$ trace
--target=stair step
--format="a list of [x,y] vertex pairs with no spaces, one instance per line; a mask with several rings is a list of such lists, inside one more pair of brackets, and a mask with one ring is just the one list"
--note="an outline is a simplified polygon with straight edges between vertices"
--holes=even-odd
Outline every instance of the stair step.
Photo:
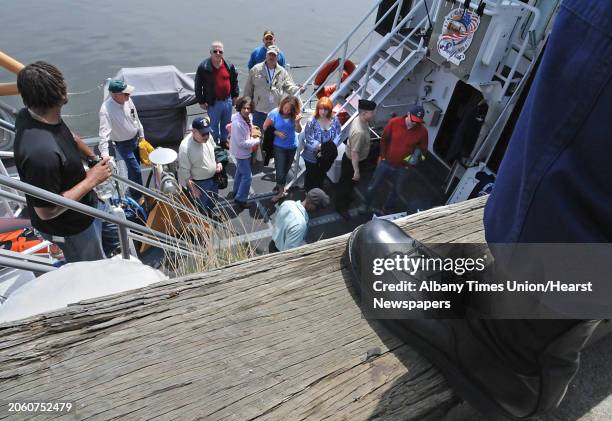
[[374,72],[371,77],[379,83],[385,83],[386,81],[385,77],[380,74],[376,72]]
[[[406,43],[403,44],[404,48],[411,48],[411,44],[413,46],[418,46],[419,43],[421,39],[421,37],[415,34],[416,35],[411,36]],[[403,35],[397,33],[392,36],[390,40],[391,44],[396,46],[403,42],[406,37],[407,36]]]
[[[387,62],[387,63],[393,65],[391,66],[397,67],[400,65],[400,61],[395,58],[396,57],[391,56]],[[389,53],[383,50],[382,50],[378,52],[378,55],[383,61],[387,59],[388,56],[389,58]]]

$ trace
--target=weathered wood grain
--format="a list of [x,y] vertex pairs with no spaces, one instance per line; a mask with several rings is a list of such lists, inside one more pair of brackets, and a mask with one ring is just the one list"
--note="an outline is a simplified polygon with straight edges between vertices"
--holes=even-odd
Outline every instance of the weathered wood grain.
[[[260,257],[214,271],[156,284],[142,289],[81,302],[68,308],[18,322],[0,325],[0,401],[67,400],[76,402],[77,412],[60,417],[68,419],[188,419],[275,420],[322,419],[345,420],[377,419],[392,420],[437,419],[458,401],[435,368],[408,346],[397,341],[375,322],[364,321],[347,282],[349,276],[342,261],[347,235],[283,253]],[[483,198],[447,207],[436,208],[395,222],[423,242],[483,242],[482,214]],[[47,419],[49,414],[28,415],[22,419]],[[0,420],[9,416],[2,407]]]

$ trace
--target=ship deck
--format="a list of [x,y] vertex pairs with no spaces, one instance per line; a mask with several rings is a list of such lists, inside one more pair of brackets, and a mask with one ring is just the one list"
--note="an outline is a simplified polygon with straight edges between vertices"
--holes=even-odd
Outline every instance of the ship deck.
[[[263,166],[261,162],[253,166],[253,178],[248,209],[241,209],[233,205],[232,196],[233,176],[235,172],[235,164],[230,161],[228,168],[229,182],[228,187],[220,192],[221,206],[229,217],[234,230],[239,234],[242,241],[249,241],[256,245],[259,253],[267,252],[277,205],[271,202],[272,192],[275,185],[275,173],[273,165]],[[442,189],[448,170],[438,161],[432,158],[417,166],[409,168],[401,188],[397,208],[389,210],[392,218],[401,217],[444,204],[446,197]],[[348,233],[358,226],[372,218],[372,214],[360,215],[357,211],[358,206],[362,203],[366,189],[375,169],[375,156],[366,163],[361,179],[354,189],[353,200],[349,210],[350,220],[343,219],[334,209],[336,185],[326,178],[323,188],[332,200],[330,206],[311,215],[306,242],[310,243]],[[289,190],[288,200],[303,200],[305,196],[304,189],[297,185]],[[377,195],[377,204],[381,207],[392,184],[387,180],[385,186]]]

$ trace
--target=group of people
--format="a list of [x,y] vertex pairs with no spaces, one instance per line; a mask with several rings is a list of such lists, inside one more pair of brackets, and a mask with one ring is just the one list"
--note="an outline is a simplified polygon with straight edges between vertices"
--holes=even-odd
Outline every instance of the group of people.
[[[207,212],[214,208],[213,197],[219,192],[218,176],[224,169],[221,157],[227,148],[237,164],[232,189],[235,206],[247,208],[252,178],[252,154],[266,142],[266,154],[274,159],[276,181],[274,203],[286,198],[287,175],[293,163],[298,146],[297,133],[304,131],[303,157],[306,164],[305,181],[306,198],[304,202],[284,201],[277,215],[294,215],[277,224],[286,228],[275,230],[272,250],[290,248],[302,243],[309,212],[330,205],[329,197],[322,189],[325,175],[337,157],[341,126],[330,97],[318,99],[313,117],[302,127],[301,103],[296,95],[304,91],[284,68],[286,58],[276,45],[273,31],[264,31],[263,45],[253,50],[249,62],[249,74],[240,97],[236,67],[225,59],[223,42],[211,42],[209,56],[198,65],[194,83],[196,100],[208,116],[193,119],[191,131],[181,142],[178,152],[178,181]],[[112,154],[125,162],[130,181],[143,185],[137,147],[146,137],[131,95],[135,88],[122,80],[110,80],[108,87],[109,94],[99,110],[100,157],[68,129],[61,117],[61,108],[68,101],[65,81],[59,69],[45,62],[37,62],[25,67],[19,74],[18,85],[26,108],[20,112],[16,122],[15,158],[18,171],[23,181],[93,206],[105,207],[95,198],[94,187],[106,181],[112,172]],[[116,231],[92,223],[92,218],[28,196],[28,203],[33,210],[32,223],[39,231],[62,243],[68,261],[95,260],[112,254],[118,245]],[[423,108],[415,105],[406,116],[391,120],[383,133],[380,162],[370,185],[362,211],[367,212],[382,181],[389,178],[394,185],[389,204],[395,199],[406,157],[417,147],[425,153],[427,149],[427,130],[422,126]],[[351,125],[337,190],[336,209],[344,217],[349,219],[348,209],[354,184],[360,179],[363,162],[369,155],[370,145],[369,122],[373,120],[376,103],[361,99],[358,114]],[[136,189],[129,189],[134,200],[142,200],[142,194]],[[85,171],[80,164],[82,157],[90,162],[91,170]]]
[[[298,146],[297,133],[305,132],[302,156],[306,165],[304,185],[306,191],[316,188],[322,188],[324,179],[337,156],[337,149],[340,139],[341,125],[334,113],[334,105],[328,97],[323,97],[317,102],[312,119],[303,128],[300,102],[296,95],[305,89],[295,83],[284,67],[285,56],[276,45],[273,31],[264,31],[263,45],[253,50],[248,64],[249,72],[241,97],[238,82],[238,74],[234,65],[224,58],[224,46],[219,40],[211,43],[209,56],[199,64],[195,78],[196,98],[202,109],[207,111],[211,133],[217,144],[228,149],[235,159],[237,167],[233,190],[235,205],[246,208],[252,178],[251,159],[253,152],[262,146],[264,135],[274,139],[268,154],[274,158],[276,182],[275,194],[271,201],[276,203],[286,196],[287,175],[293,163]],[[391,119],[383,134],[380,162],[360,211],[364,213],[371,211],[375,195],[384,179],[392,180],[393,188],[383,210],[391,209],[395,204],[405,167],[409,165],[405,160],[417,146],[424,159],[428,144],[427,131],[423,125],[424,108],[414,105],[405,116]],[[376,103],[362,99],[359,104],[359,114],[352,123],[342,164],[341,177],[337,191],[336,210],[346,219],[350,218],[348,210],[354,185],[360,178],[364,160],[368,157],[370,148],[370,132],[369,123],[373,120]],[[206,197],[216,192],[214,184],[207,183]],[[210,170],[207,174],[214,180],[214,173]],[[201,119],[195,119],[194,124],[201,125]],[[184,165],[193,165],[183,158]]]

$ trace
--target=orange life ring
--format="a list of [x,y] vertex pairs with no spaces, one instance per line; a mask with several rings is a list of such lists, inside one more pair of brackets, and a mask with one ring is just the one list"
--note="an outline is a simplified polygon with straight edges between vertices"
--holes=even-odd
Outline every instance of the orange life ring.
[[[314,81],[314,85],[318,87],[325,82],[328,76],[337,69],[340,63],[340,59],[336,59],[328,62],[322,67],[315,77]],[[343,81],[355,71],[356,66],[353,62],[349,60],[345,60],[342,74],[341,81]],[[336,84],[326,86],[317,92],[317,97],[320,98],[324,96],[330,96],[336,89]]]

